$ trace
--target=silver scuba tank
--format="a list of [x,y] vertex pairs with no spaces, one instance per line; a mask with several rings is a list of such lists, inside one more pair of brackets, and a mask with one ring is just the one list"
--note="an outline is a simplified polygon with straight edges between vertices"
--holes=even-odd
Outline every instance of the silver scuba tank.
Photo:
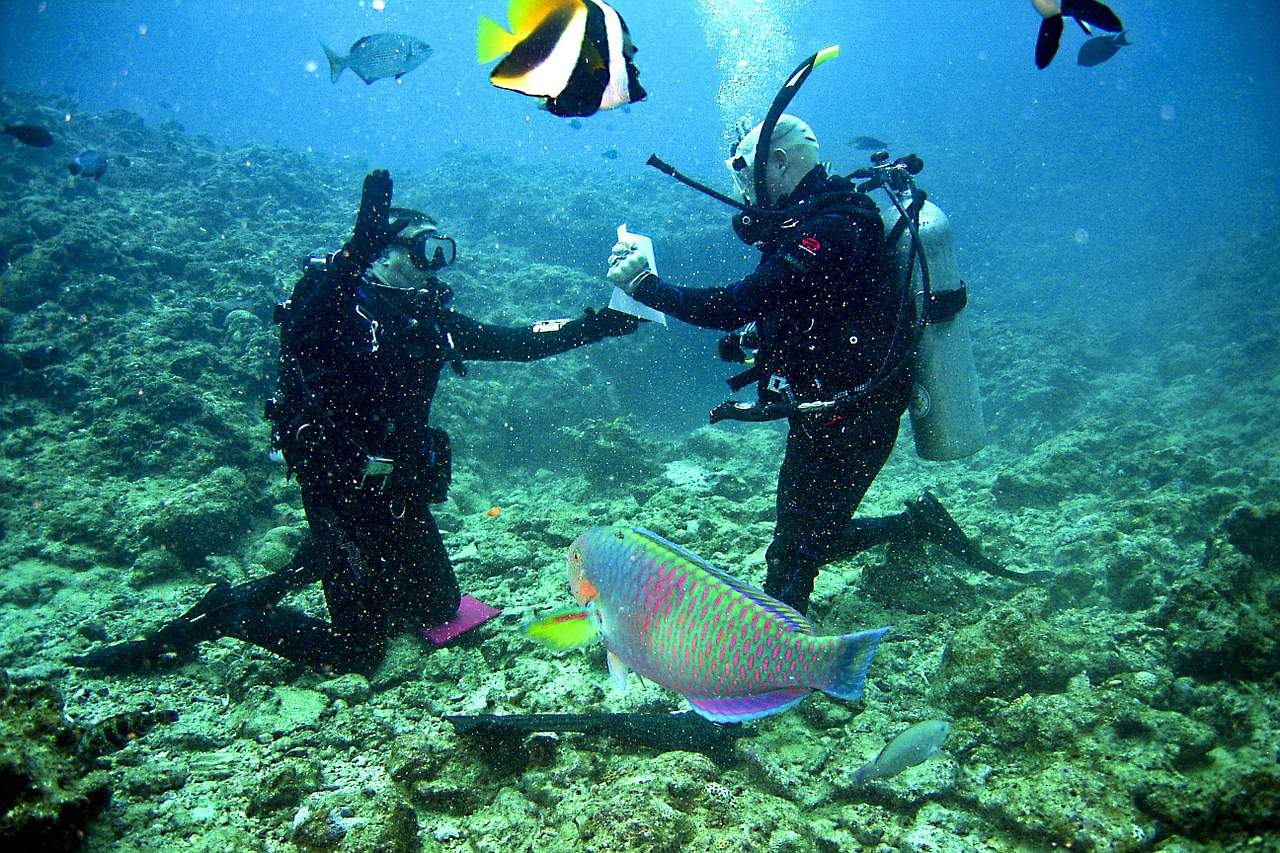
[[[980,450],[986,444],[986,432],[966,308],[962,308],[951,317],[926,322],[914,360],[914,386],[909,409],[917,453],[926,460],[943,461],[963,458]],[[920,241],[928,266],[930,291],[934,301],[962,288],[949,221],[944,212],[927,199],[920,212],[918,229]],[[912,234],[905,227],[892,250],[899,281],[906,277],[912,254]],[[912,295],[919,318],[923,309],[923,279],[917,264],[911,279]],[[892,204],[884,213],[885,233],[890,234],[901,215]],[[910,191],[899,196],[904,209],[911,203]]]

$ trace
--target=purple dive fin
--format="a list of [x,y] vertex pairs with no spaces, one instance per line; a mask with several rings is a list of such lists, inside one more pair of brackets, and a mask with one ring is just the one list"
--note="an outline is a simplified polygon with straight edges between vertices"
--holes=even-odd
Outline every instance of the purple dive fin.
[[463,595],[456,615],[451,619],[439,625],[429,627],[422,629],[422,637],[436,646],[441,646],[456,639],[460,636],[499,615],[501,611],[488,605],[469,595]]
[[694,710],[702,716],[716,722],[726,723],[751,721],[782,712],[792,708],[814,691],[806,688],[780,690],[748,696],[722,697],[686,697]]

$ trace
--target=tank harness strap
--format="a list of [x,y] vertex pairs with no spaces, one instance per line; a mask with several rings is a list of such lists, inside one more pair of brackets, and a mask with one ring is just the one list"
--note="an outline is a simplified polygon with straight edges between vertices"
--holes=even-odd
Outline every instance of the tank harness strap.
[[967,304],[967,287],[962,280],[960,287],[952,290],[939,292],[931,291],[928,305],[925,310],[924,324],[929,325],[944,323],[954,319]]

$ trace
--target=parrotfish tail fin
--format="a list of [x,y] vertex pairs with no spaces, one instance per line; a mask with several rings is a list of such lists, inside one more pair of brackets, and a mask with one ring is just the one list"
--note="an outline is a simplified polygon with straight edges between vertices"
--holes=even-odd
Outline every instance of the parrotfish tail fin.
[[485,64],[501,56],[511,52],[518,40],[517,36],[503,28],[498,22],[482,15],[478,22],[476,51],[477,63]]
[[1121,31],[1116,39],[1116,44],[1123,46],[1129,46],[1132,44],[1127,38],[1127,32]]
[[859,786],[868,781],[871,776],[872,771],[875,765],[874,761],[865,764],[853,772],[851,779],[853,785]]
[[598,636],[599,632],[596,618],[590,610],[578,608],[555,612],[525,625],[524,632],[532,639],[555,650],[565,650],[582,647],[594,641]]
[[329,64],[332,83],[336,83],[347,66],[348,58],[340,56],[335,53],[325,45],[321,43],[323,49]]
[[809,688],[782,690],[748,696],[728,697],[686,697],[695,711],[702,716],[713,721],[723,723],[735,723],[746,722],[783,712],[795,706],[813,692]]
[[1060,15],[1043,19],[1039,29],[1035,49],[1035,63],[1037,68],[1043,70],[1049,65],[1057,53],[1064,27],[1063,17]]
[[1062,15],[1071,17],[1109,32],[1121,32],[1124,28],[1122,22],[1110,7],[1097,0],[1062,0],[1061,5]]
[[885,627],[837,637],[837,658],[831,685],[821,688],[824,692],[845,700],[856,700],[862,695],[868,669],[882,638],[891,628]]

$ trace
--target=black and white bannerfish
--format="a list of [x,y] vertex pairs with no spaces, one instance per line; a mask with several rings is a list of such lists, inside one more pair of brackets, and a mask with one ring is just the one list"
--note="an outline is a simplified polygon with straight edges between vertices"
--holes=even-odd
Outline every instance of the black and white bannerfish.
[[491,18],[481,17],[477,32],[477,60],[483,64],[506,55],[490,74],[492,85],[542,99],[544,108],[558,117],[589,116],[602,109],[610,109],[645,99],[632,58],[636,51],[626,24],[616,10],[601,0],[511,0],[508,10],[510,32]]
[[1035,50],[1035,63],[1038,69],[1045,69],[1056,55],[1064,28],[1064,17],[1073,18],[1087,35],[1091,35],[1090,24],[1108,32],[1118,33],[1124,30],[1122,22],[1110,8],[1097,0],[1030,0],[1033,6],[1043,19],[1038,33]]
[[413,36],[397,33],[379,33],[362,37],[352,44],[347,56],[339,56],[322,43],[330,67],[331,82],[336,83],[344,70],[348,67],[368,85],[377,80],[392,77],[397,79],[418,67],[430,57],[433,51],[427,43]]

